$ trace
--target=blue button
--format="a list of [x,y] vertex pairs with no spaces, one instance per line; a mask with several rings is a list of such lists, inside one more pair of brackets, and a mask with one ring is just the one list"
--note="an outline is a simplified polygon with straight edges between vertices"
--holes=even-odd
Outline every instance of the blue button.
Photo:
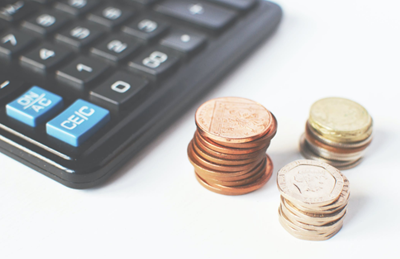
[[12,102],[6,105],[6,112],[8,116],[13,118],[32,127],[35,127],[39,124],[44,122],[50,118],[63,108],[63,100],[61,97],[36,86],[34,86],[29,90],[18,98]]
[[110,115],[109,111],[83,100],[79,99],[63,112],[55,118],[47,123],[46,126],[47,134],[73,146],[77,147],[80,145],[107,123],[110,119]]

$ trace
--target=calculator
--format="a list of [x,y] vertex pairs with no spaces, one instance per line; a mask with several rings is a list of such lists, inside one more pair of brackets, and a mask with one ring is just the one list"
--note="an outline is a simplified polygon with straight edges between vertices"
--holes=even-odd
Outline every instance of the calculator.
[[179,117],[199,98],[218,83],[225,75],[241,62],[278,27],[282,14],[281,8],[272,2],[256,0],[35,0],[1,0],[0,7],[0,151],[68,187],[79,189],[89,188],[103,183]]

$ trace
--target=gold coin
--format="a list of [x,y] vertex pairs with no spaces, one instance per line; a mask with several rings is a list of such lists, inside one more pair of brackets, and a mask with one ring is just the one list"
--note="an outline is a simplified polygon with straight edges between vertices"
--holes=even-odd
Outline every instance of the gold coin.
[[372,124],[372,118],[364,107],[353,101],[343,98],[331,97],[329,98],[321,99],[313,104],[310,110],[309,122],[312,128],[327,139],[339,142],[357,142],[368,138],[370,134],[369,130]]

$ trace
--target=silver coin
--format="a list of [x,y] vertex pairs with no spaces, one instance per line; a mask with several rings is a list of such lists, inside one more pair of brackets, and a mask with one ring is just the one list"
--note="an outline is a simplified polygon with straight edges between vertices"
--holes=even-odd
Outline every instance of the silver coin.
[[352,161],[342,162],[344,161],[329,160],[321,157],[311,151],[308,145],[308,142],[305,141],[305,135],[303,134],[300,139],[300,151],[304,158],[314,160],[321,161],[331,165],[340,170],[345,170],[350,169],[360,164],[363,159],[363,158],[357,159],[359,160]]

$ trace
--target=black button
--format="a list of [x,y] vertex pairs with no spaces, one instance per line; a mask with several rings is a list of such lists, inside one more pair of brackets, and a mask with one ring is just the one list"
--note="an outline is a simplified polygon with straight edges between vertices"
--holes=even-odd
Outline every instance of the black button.
[[148,5],[158,1],[160,0],[127,0],[127,2],[137,3],[145,5]]
[[114,62],[118,62],[123,60],[127,58],[132,54],[138,49],[140,45],[131,39],[123,35],[114,35],[107,38],[107,39],[91,49],[91,53],[97,56],[110,60]]
[[234,8],[235,9],[243,11],[247,10],[254,6],[256,2],[256,0],[208,0],[208,1],[223,5]]
[[58,42],[64,43],[76,48],[82,48],[90,44],[95,40],[99,38],[103,33],[103,31],[95,25],[86,22],[82,22],[71,27],[55,35],[55,37]]
[[101,75],[108,69],[108,65],[102,63],[96,60],[91,59],[84,57],[79,57],[71,63],[58,71],[57,72],[57,78],[61,81],[65,82],[70,85],[77,86],[81,88],[86,87],[95,80]]
[[90,11],[99,4],[99,0],[64,0],[55,4],[55,8],[59,10],[75,16],[79,16],[84,14]]
[[139,19],[138,19],[133,22],[122,28],[122,31],[128,34],[136,37],[146,42],[156,38],[163,34],[168,28],[170,26],[166,23],[153,18],[147,17],[143,17]]
[[176,18],[181,19],[206,28],[213,30],[218,30],[222,29],[230,23],[237,16],[236,12],[214,5],[206,3],[200,3],[192,1],[184,0],[170,0],[159,3],[156,7],[155,10],[159,12]]
[[135,70],[142,72],[152,76],[157,77],[163,76],[175,66],[178,62],[179,58],[173,55],[170,51],[164,50],[157,48],[153,48],[146,51],[141,55],[137,58],[130,62],[129,63],[129,67]]
[[5,5],[1,5],[0,8],[0,19],[2,19],[10,22],[14,22],[19,21],[23,19],[30,14],[35,11],[35,8],[30,4],[25,1],[21,0],[17,0]]
[[131,17],[132,17],[133,13],[131,10],[127,10],[126,6],[125,8],[115,5],[107,5],[101,8],[100,8],[96,11],[88,15],[88,20],[92,21],[107,27],[111,29],[119,25]]
[[46,72],[55,68],[71,54],[71,51],[65,50],[65,48],[47,43],[44,43],[30,52],[24,55],[20,58],[21,64],[35,71],[42,72]]
[[22,51],[27,48],[34,42],[34,38],[33,37],[26,34],[27,33],[23,33],[13,30],[11,30],[0,36],[0,54],[9,58],[10,58],[18,54]]
[[0,75],[0,101],[6,98],[11,94],[23,86],[23,81],[16,79],[11,79],[4,75]]
[[174,30],[166,37],[161,41],[161,45],[172,48],[173,49],[183,53],[184,54],[188,55],[193,53],[199,49],[205,42],[206,41],[206,37],[202,35],[182,30]]
[[33,1],[43,4],[48,4],[54,2],[54,0],[30,0]]
[[69,19],[65,16],[62,14],[58,13],[54,11],[43,11],[45,12],[41,12],[33,17],[22,23],[22,27],[33,31],[43,35],[44,36],[46,36],[54,32],[59,29],[67,23]]
[[117,110],[123,107],[134,105],[136,102],[140,101],[148,85],[148,81],[141,78],[137,76],[131,75],[127,73],[122,72],[118,72],[115,74],[105,82],[90,92],[90,99],[95,102],[108,108]]

